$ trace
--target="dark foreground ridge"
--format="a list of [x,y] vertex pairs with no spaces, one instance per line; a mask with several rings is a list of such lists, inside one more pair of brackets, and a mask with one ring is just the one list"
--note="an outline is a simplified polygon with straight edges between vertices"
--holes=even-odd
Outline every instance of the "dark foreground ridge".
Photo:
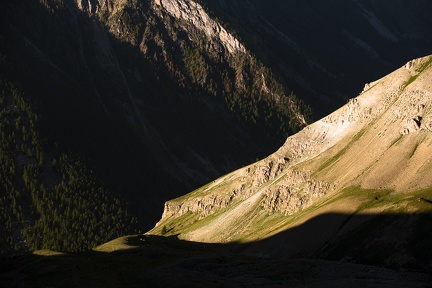
[[[12,259],[4,259],[1,264],[0,283],[1,287],[431,287],[431,255],[429,247],[432,243],[430,224],[431,214],[381,215],[373,218],[374,223],[365,222],[365,224],[341,237],[335,234],[331,241],[321,242],[317,240],[326,226],[340,225],[340,219],[346,219],[346,215],[338,214],[325,214],[266,240],[253,243],[210,244],[182,241],[175,236],[163,237],[148,235],[129,236],[117,239],[102,246],[94,251],[78,254],[65,254],[48,251],[40,251],[36,254],[22,256]],[[309,250],[298,251],[296,255],[287,253],[293,242],[290,236],[303,234],[302,240],[311,242]],[[384,231],[383,227],[395,227],[395,222],[402,228],[408,225],[416,231],[411,239],[404,239],[399,230]],[[401,258],[410,259],[404,266],[388,260]],[[354,221],[363,221],[362,217],[368,216],[355,216]],[[376,229],[364,230],[373,223]],[[323,228],[317,230],[317,225]]]

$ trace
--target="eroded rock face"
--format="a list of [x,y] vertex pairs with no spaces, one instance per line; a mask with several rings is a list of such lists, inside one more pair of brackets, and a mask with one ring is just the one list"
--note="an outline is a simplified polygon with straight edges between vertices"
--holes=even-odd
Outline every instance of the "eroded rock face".
[[183,20],[192,24],[197,28],[203,31],[211,42],[214,39],[220,42],[229,53],[233,54],[239,52],[245,53],[247,51],[240,42],[223,28],[220,24],[215,21],[204,11],[203,7],[194,1],[184,0],[181,1],[177,0],[155,0],[155,5],[160,7],[163,10],[175,17]]
[[204,197],[200,197],[196,198],[192,201],[186,201],[171,203],[173,202],[166,202],[164,207],[163,218],[168,218],[174,216],[178,217],[185,214],[189,212],[199,214],[199,219],[209,216],[231,204],[233,200],[237,193],[234,190],[232,194],[212,194]]
[[88,14],[93,16],[101,12],[106,11],[112,11],[116,8],[124,6],[127,2],[127,0],[74,0],[78,8],[82,11]]
[[309,173],[289,168],[289,160],[284,158],[277,159],[269,157],[247,168],[243,169],[242,177],[240,177],[224,190],[179,200],[176,199],[165,203],[164,212],[162,216],[162,221],[171,217],[179,217],[189,212],[199,214],[199,220],[222,210],[234,203],[238,203],[247,199],[256,194],[260,194],[260,207],[269,214],[279,213],[286,215],[291,215],[300,210],[309,207],[317,199],[323,196],[336,186],[320,180],[315,180]]
[[264,196],[260,204],[263,209],[269,214],[278,213],[286,215],[292,215],[301,210],[309,207],[318,199],[327,194],[330,189],[334,189],[335,186],[323,181],[313,179],[309,173],[293,170],[288,170],[282,181],[279,182],[265,191]]
[[432,100],[430,96],[428,91],[422,90],[416,90],[407,92],[407,97],[402,101],[397,106],[394,112],[397,116],[403,119],[400,134],[405,135],[415,132],[420,130],[431,131],[432,105]]

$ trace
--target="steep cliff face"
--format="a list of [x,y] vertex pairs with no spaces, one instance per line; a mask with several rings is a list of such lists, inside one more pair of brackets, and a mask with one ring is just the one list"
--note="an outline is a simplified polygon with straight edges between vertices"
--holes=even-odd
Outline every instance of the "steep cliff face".
[[[228,174],[189,194],[167,202],[161,220],[150,233],[160,234],[163,228],[165,234],[178,234],[181,239],[206,242],[257,241],[270,236],[270,239],[251,245],[247,253],[263,253],[267,255],[290,257],[301,256],[335,255],[340,252],[337,245],[347,245],[353,231],[363,231],[371,246],[361,246],[356,251],[370,248],[371,255],[379,250],[387,238],[373,238],[377,230],[365,215],[378,215],[376,219],[383,219],[381,212],[392,213],[413,213],[418,216],[406,222],[392,221],[390,216],[385,221],[388,233],[402,233],[401,227],[410,223],[415,227],[430,217],[430,205],[432,181],[432,165],[430,159],[432,143],[430,124],[432,105],[432,56],[412,60],[396,71],[374,82],[366,84],[363,92],[334,113],[310,125],[287,139],[284,145],[272,155],[249,166]],[[394,255],[378,260],[397,265],[408,265],[416,257],[409,248],[411,239],[416,239],[419,230],[412,228],[406,242],[402,240],[395,246],[404,248],[393,251]],[[317,220],[321,214],[342,213],[331,220]],[[351,250],[358,259],[372,259]],[[318,221],[324,221],[328,228],[320,227]],[[304,228],[295,229],[300,223]]]

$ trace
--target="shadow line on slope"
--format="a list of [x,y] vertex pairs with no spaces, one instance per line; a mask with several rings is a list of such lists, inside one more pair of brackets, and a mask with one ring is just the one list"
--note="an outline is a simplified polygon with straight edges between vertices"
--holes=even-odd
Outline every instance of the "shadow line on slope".
[[[380,284],[384,287],[405,286],[427,287],[431,283],[432,253],[430,249],[432,242],[432,213],[351,215],[332,213],[318,216],[298,226],[261,241],[246,244],[236,243],[218,244],[202,243],[179,240],[177,236],[165,237],[149,235],[126,236],[105,244],[103,250],[112,252],[93,251],[77,254],[65,254],[45,251],[41,251],[36,254],[19,256],[13,259],[4,259],[0,264],[0,283],[5,287],[16,287],[26,285],[32,287],[50,286],[55,287],[75,287],[79,286],[108,287],[126,286],[131,287],[196,287],[204,285],[231,287],[245,286],[266,287],[270,285],[284,285],[322,287],[323,282],[332,287],[360,286],[369,287]],[[352,219],[342,227],[340,225],[348,216]]]

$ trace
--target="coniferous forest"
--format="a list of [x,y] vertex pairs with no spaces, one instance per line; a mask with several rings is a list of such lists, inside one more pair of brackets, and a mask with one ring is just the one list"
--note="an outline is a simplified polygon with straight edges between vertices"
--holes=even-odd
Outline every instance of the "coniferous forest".
[[97,176],[80,157],[64,151],[57,147],[49,150],[55,152],[47,153],[46,146],[53,145],[43,140],[38,130],[38,115],[18,87],[7,80],[1,80],[0,85],[0,205],[0,254],[5,255],[15,254],[29,250],[48,249],[73,252],[84,251],[112,239],[128,233],[137,233],[137,219],[132,216],[126,207],[126,203],[114,195],[99,181]]

